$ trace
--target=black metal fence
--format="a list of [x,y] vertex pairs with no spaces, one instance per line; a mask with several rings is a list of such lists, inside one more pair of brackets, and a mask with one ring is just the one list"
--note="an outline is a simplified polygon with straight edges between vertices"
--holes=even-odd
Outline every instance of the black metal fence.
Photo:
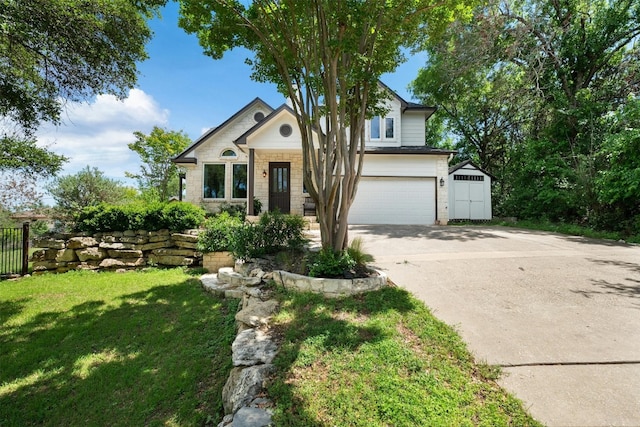
[[0,228],[0,277],[5,277],[17,275],[24,275],[28,273],[29,241],[29,223],[24,223],[21,228]]

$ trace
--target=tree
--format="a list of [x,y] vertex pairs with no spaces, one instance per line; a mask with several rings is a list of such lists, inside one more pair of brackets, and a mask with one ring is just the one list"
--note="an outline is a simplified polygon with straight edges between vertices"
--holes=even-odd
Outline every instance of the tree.
[[198,0],[181,0],[181,16],[179,24],[188,32],[197,34],[206,54],[219,59],[227,49],[245,47],[254,53],[253,66],[255,80],[275,82],[282,93],[291,100],[302,136],[303,174],[305,187],[316,204],[323,246],[340,252],[348,245],[347,219],[361,173],[364,148],[364,124],[366,119],[381,112],[380,101],[386,96],[377,83],[383,73],[393,71],[404,59],[401,48],[415,45],[426,37],[438,35],[453,18],[467,15],[471,1],[459,0],[377,0],[351,1],[335,0],[283,1],[255,0],[246,7],[239,1],[217,0],[205,3]]
[[140,187],[143,191],[153,189],[161,201],[167,201],[170,196],[178,193],[178,168],[171,160],[188,147],[191,141],[183,131],[170,131],[156,127],[152,129],[150,134],[146,135],[141,132],[135,132],[136,142],[128,144],[128,147],[139,155],[143,163],[140,167],[140,174],[126,172],[126,176],[137,179]]
[[[123,98],[136,81],[136,63],[146,58],[144,47],[152,35],[146,20],[167,0],[86,0],[80,1],[58,0],[0,0],[0,120],[0,151],[3,155],[0,161],[0,170],[18,170],[52,175],[58,172],[65,158],[38,146],[31,136],[39,124],[46,121],[58,123],[65,102],[85,100],[99,93],[111,93]],[[8,128],[17,126],[19,131],[10,132]]]
[[117,204],[126,200],[129,194],[129,190],[116,180],[105,177],[103,172],[99,170],[95,167],[91,168],[89,166],[73,175],[69,175],[55,178],[47,188],[49,192],[53,197],[56,202],[56,209],[61,216],[63,220],[69,220],[73,218],[73,215],[85,207],[90,206],[97,205],[103,202],[113,204]]
[[[446,44],[428,47],[435,54],[415,86],[429,96],[453,107],[445,108],[451,115],[454,129],[468,129],[463,139],[487,169],[509,185],[501,208],[516,216],[592,223],[606,209],[595,181],[602,171],[610,167],[600,154],[612,128],[608,118],[628,102],[628,95],[640,90],[639,67],[640,46],[635,42],[640,33],[640,4],[634,0],[517,0],[495,2],[478,10],[473,20],[449,33]],[[507,127],[486,127],[487,123],[507,123]],[[494,159],[504,167],[496,171]],[[486,131],[497,128],[497,133]]]

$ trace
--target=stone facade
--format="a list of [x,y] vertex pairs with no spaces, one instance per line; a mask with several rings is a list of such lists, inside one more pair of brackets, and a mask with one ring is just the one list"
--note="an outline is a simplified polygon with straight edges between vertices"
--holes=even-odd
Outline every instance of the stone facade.
[[[448,175],[448,159],[445,157],[439,157],[436,162],[436,174],[437,178],[436,189],[437,194],[436,198],[437,202],[437,213],[436,211],[437,223],[440,225],[447,225],[449,220],[449,215],[448,206],[449,202],[448,187],[449,182]],[[444,186],[440,186],[440,179],[444,179]]]
[[262,176],[262,171],[269,171],[269,162],[286,162],[290,163],[290,180],[289,184],[290,194],[290,213],[293,214],[303,215],[303,204],[305,197],[309,197],[303,191],[303,161],[301,152],[293,153],[270,153],[265,151],[261,154],[256,154],[255,159],[255,166],[256,174],[254,184],[254,196],[262,202],[262,210],[266,212],[269,208],[269,176],[265,177]]
[[181,233],[170,232],[169,230],[151,231],[140,230],[136,231],[129,230],[122,232],[98,233],[92,236],[67,234],[50,234],[34,240],[33,247],[38,248],[32,255],[34,274],[49,272],[61,273],[76,269],[95,270],[133,269],[151,265],[174,266],[197,266],[202,264],[202,254],[196,251],[198,230],[191,230]]

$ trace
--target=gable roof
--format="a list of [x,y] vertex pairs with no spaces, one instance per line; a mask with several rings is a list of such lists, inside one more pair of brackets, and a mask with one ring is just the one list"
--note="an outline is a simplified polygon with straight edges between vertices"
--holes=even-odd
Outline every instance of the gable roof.
[[267,116],[264,119],[257,123],[236,139],[233,142],[238,145],[246,145],[247,139],[250,135],[254,133],[267,124],[276,117],[283,111],[289,112],[293,116],[295,117],[295,113],[291,107],[290,108],[287,104],[283,104],[275,110],[274,110]]
[[437,107],[426,106],[422,104],[407,101],[399,95],[388,86],[379,80],[379,84],[385,89],[391,93],[401,104],[402,112],[409,110],[414,111],[423,111],[427,113],[425,119],[425,120],[435,113]]
[[[267,117],[271,116],[274,110],[271,106],[258,97],[257,97],[221,124],[205,133],[187,148],[172,160],[175,163],[197,163],[197,159],[193,157],[187,157],[187,154],[191,152],[199,146],[205,141],[219,132],[232,122],[254,106],[260,103],[266,107],[270,112]],[[265,121],[266,117],[258,123],[259,124]]]
[[495,176],[483,169],[478,166],[469,159],[466,160],[450,167],[448,173],[451,174],[461,169],[465,166],[469,165],[495,180]]

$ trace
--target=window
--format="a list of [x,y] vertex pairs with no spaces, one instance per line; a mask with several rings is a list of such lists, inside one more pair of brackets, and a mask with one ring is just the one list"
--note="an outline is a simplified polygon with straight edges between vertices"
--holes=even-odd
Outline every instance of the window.
[[482,175],[454,175],[454,181],[484,181],[484,176]]
[[204,167],[204,198],[225,199],[225,164],[206,164]]
[[279,130],[281,135],[284,137],[289,137],[292,133],[292,127],[288,124],[284,124],[282,125],[281,125]]
[[263,120],[264,118],[264,113],[260,112],[256,112],[254,115],[254,120],[257,122],[259,122]]
[[230,149],[226,149],[222,154],[221,157],[230,158],[236,158],[237,156],[236,152]]
[[371,119],[371,139],[380,139],[381,135],[380,128],[381,124],[380,120],[380,116],[376,116]]
[[388,139],[393,139],[395,135],[394,134],[394,118],[387,117],[386,119],[385,117],[385,138]]
[[233,164],[232,198],[247,198],[247,164]]
[[374,116],[370,122],[370,140],[385,139],[395,139],[395,123],[393,117],[385,117],[384,119],[379,116]]

